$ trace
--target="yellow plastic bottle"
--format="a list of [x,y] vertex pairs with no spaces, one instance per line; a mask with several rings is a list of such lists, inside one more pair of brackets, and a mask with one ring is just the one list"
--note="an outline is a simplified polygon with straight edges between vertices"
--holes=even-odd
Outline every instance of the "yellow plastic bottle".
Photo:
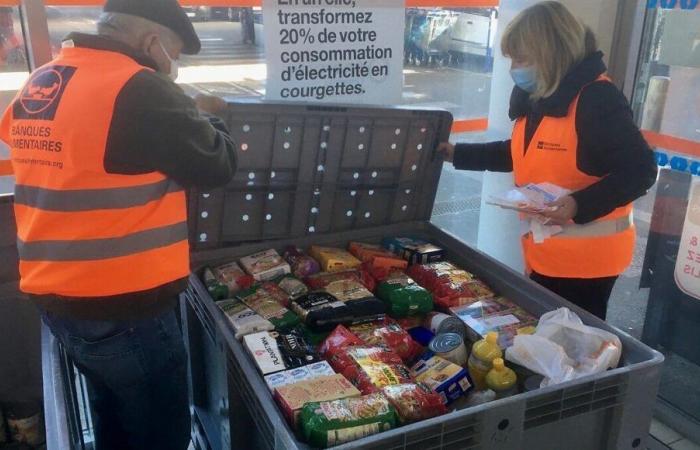
[[468,361],[468,369],[476,390],[483,390],[487,389],[486,380],[486,376],[493,366],[492,364],[495,358],[502,358],[503,354],[498,342],[498,332],[489,332],[484,339],[477,342],[473,345],[471,354]]
[[493,367],[486,376],[486,383],[488,388],[496,393],[496,398],[500,399],[514,395],[517,393],[517,376],[513,370],[505,366],[505,361],[501,358],[497,358],[493,360]]

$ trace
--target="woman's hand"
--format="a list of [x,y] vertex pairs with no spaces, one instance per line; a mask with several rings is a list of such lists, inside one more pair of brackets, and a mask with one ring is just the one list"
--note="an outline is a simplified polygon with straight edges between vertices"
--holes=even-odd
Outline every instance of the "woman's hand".
[[547,219],[546,224],[565,225],[571,222],[578,212],[578,206],[576,200],[571,196],[565,196],[545,205],[547,206],[545,211],[540,214]]
[[442,142],[437,148],[438,153],[442,156],[445,161],[449,162],[453,162],[454,158],[455,146],[448,142]]

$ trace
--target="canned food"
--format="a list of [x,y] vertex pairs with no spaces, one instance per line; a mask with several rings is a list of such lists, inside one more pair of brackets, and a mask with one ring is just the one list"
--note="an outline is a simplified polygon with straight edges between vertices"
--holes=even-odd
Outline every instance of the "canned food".
[[468,331],[463,321],[457,317],[443,313],[436,312],[429,314],[426,318],[426,328],[430,330],[433,334],[438,335],[448,333],[455,333],[461,336],[463,341],[466,341],[468,335]]
[[467,350],[462,337],[456,333],[444,333],[438,335],[430,342],[429,347],[430,351],[439,356],[451,362],[460,366],[466,366],[468,358]]

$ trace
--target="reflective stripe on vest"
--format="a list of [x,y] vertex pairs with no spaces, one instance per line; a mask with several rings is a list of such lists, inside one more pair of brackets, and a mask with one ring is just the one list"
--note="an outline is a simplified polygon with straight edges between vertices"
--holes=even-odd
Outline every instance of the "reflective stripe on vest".
[[[629,222],[632,212],[632,204],[617,209],[587,227],[573,224],[566,227],[563,235],[550,238],[539,244],[535,243],[531,234],[524,237],[522,242],[527,268],[549,277],[594,278],[616,276],[622,273],[631,263],[634,250],[635,230],[633,226],[620,227],[623,221]],[[525,152],[526,118],[517,119],[514,127],[511,144],[515,181],[518,186],[534,183],[549,182],[574,192],[581,190],[599,181],[599,177],[587,175],[577,168],[578,139],[576,127],[576,116],[580,93],[570,105],[567,117],[554,117],[544,116]],[[596,82],[610,82],[607,77],[602,76]]]
[[108,174],[104,168],[105,151],[115,103],[120,91],[134,75],[146,69],[127,56],[118,53],[82,48],[64,48],[55,60],[34,72],[0,122],[0,136],[7,137],[16,178],[15,203],[20,261],[21,289],[30,294],[51,294],[69,297],[95,297],[116,295],[151,289],[187,276],[189,271],[185,190],[159,172],[136,175]]

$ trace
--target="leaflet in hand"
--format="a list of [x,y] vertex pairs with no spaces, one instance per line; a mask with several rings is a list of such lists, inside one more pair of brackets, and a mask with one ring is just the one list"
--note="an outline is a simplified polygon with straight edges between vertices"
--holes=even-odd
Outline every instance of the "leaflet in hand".
[[487,203],[493,205],[529,214],[538,214],[543,212],[547,209],[547,204],[552,202],[563,196],[567,195],[570,191],[549,183],[542,183],[538,184],[531,184],[518,188],[513,189],[499,195],[491,196]]

